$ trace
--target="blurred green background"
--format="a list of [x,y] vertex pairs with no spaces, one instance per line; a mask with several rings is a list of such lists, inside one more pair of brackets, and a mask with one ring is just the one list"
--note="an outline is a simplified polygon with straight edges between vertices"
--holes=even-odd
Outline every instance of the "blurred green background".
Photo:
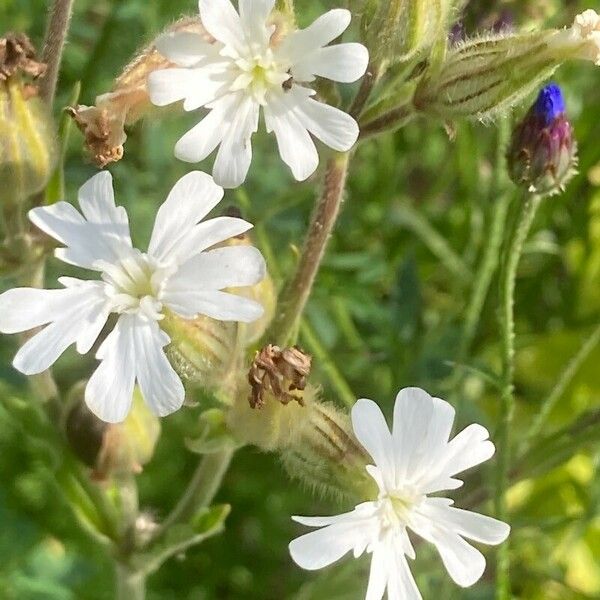
[[[324,396],[337,402],[336,389],[328,385],[324,365],[335,366],[357,397],[372,397],[389,413],[397,389],[415,384],[460,404],[460,425],[477,420],[494,432],[499,395],[485,374],[499,370],[496,286],[492,285],[468,364],[456,392],[456,349],[475,268],[480,259],[497,194],[494,185],[497,127],[457,123],[455,140],[450,140],[440,123],[422,119],[395,134],[361,145],[352,164],[346,203],[308,309],[307,321],[322,345],[313,380],[324,382]],[[563,195],[544,201],[520,268],[517,292],[517,414],[514,437],[518,441],[561,371],[600,319],[600,70],[587,63],[566,65],[554,76],[564,90],[580,148],[580,172]],[[365,595],[368,560],[348,560],[317,574],[301,572],[287,556],[287,542],[302,531],[289,520],[292,514],[325,514],[347,508],[328,498],[316,498],[287,479],[276,458],[249,449],[238,453],[217,500],[233,505],[224,534],[167,563],[149,582],[149,599],[360,599]],[[0,598],[8,600],[101,600],[113,597],[112,564],[79,533],[41,444],[0,406]],[[545,461],[536,471],[518,473],[520,480],[512,489],[514,594],[526,600],[600,598],[600,457],[597,432]],[[181,15],[197,11],[193,0],[76,0],[70,39],[65,54],[56,107],[65,106],[77,81],[82,85],[81,103],[92,104],[96,95],[109,90],[113,79],[138,48]],[[240,206],[246,218],[255,224],[277,282],[291,271],[308,220],[318,176],[303,184],[295,183],[275,151],[275,140],[261,132],[255,139],[255,157],[244,190],[227,192],[225,202]],[[146,245],[154,213],[175,181],[191,168],[171,155],[177,138],[199,119],[197,114],[182,115],[175,110],[152,114],[129,130],[125,159],[112,167],[118,202],[128,207],[135,243]],[[141,504],[157,519],[168,513],[193,470],[198,457],[186,451],[181,437],[200,409],[186,409],[163,421],[163,432],[155,457],[139,477]],[[470,34],[491,25],[505,9],[511,11],[516,26],[565,25],[592,1],[517,0],[513,2],[470,2],[465,11],[465,27]],[[600,407],[600,346],[579,370],[550,419],[548,432],[566,427]],[[492,570],[471,590],[459,590],[448,581],[436,556],[422,548],[414,567],[424,598],[492,599]],[[1,0],[0,30],[27,32],[39,47],[43,36],[46,0]],[[67,199],[74,201],[77,189],[95,170],[83,154],[81,134],[73,130],[66,163]],[[0,340],[0,376],[5,394],[23,394],[26,382],[9,366],[17,341],[6,336]],[[92,372],[94,360],[69,351],[56,365],[57,379],[65,387]],[[323,10],[345,2],[295,0],[300,22],[304,25]],[[491,485],[492,461],[482,471],[484,488]],[[52,260],[49,285],[60,267]],[[0,281],[3,290],[14,283],[7,279]],[[314,352],[309,339],[300,342]],[[210,171],[211,159],[200,167]]]

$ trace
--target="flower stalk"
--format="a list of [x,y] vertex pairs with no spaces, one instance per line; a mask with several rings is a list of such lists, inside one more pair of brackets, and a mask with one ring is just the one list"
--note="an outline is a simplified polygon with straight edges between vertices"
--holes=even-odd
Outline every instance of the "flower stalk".
[[40,86],[40,96],[51,106],[54,99],[58,77],[64,46],[68,32],[74,0],[55,0],[50,10],[42,56],[42,61],[47,64],[47,69]]
[[116,581],[117,585],[116,596],[116,600],[142,600],[146,597],[145,590],[145,577],[143,573],[131,569],[126,565],[117,562]]
[[[501,413],[497,443],[498,453],[495,501],[496,517],[502,520],[507,520],[506,492],[509,485],[509,476],[511,460],[511,431],[515,409],[514,386],[515,329],[514,322],[514,300],[517,270],[523,251],[523,247],[543,197],[532,194],[521,207],[513,230],[508,240],[503,269],[500,280],[500,323],[502,346],[502,378]],[[497,557],[496,592],[496,600],[510,600],[510,567],[509,544],[505,543],[499,550]]]
[[350,155],[346,153],[333,155],[328,162],[323,189],[315,207],[299,262],[294,277],[282,293],[279,302],[279,310],[268,336],[270,340],[282,347],[291,345],[299,324],[300,319],[312,290],[314,282],[324,256],[328,241],[337,220],[343,200]]
[[205,455],[200,461],[190,481],[186,490],[174,508],[157,531],[155,536],[156,540],[166,533],[172,525],[188,521],[200,509],[210,505],[220,487],[233,456],[233,450],[225,449],[221,451]]

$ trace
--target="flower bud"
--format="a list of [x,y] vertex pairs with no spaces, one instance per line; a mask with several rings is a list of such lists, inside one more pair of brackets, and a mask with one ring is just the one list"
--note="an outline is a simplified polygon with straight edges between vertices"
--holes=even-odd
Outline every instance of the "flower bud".
[[47,107],[38,96],[38,89],[31,80],[44,74],[45,66],[35,60],[35,50],[26,36],[22,34],[8,34],[0,40],[0,182],[0,202],[13,211],[18,210],[18,205],[32,195],[42,190],[51,176],[56,156],[56,141],[53,123]]
[[369,459],[354,437],[348,415],[332,405],[321,401],[317,389],[306,382],[311,359],[297,348],[280,349],[273,346],[268,346],[258,354],[250,370],[251,396],[247,396],[248,385],[241,382],[238,389],[242,390],[228,414],[228,430],[238,444],[253,444],[265,452],[277,452],[290,476],[325,492],[348,496],[359,495],[371,486],[365,467]]
[[451,0],[389,0],[380,3],[374,16],[370,21],[366,36],[370,47],[373,51],[373,58],[381,60],[392,64],[411,60],[424,51],[431,48],[437,41],[445,36],[452,5]]
[[507,111],[540,86],[564,61],[575,58],[590,60],[600,65],[600,17],[593,11],[587,11],[577,17],[572,28],[561,30],[550,30],[521,34],[501,33],[470,40],[449,50],[439,70],[433,70],[424,76],[415,94],[413,103],[417,109],[445,118],[467,117],[481,119],[487,119]]
[[112,476],[128,473],[140,474],[143,465],[147,464],[151,459],[160,434],[160,421],[148,408],[137,388],[134,394],[133,406],[125,421],[115,424],[110,424],[100,420],[87,407],[83,399],[85,384],[78,384],[73,389],[70,395],[71,408],[67,414],[65,425],[65,433],[70,446],[81,461],[93,468],[93,476],[100,481]]
[[510,176],[516,185],[525,187],[529,192],[542,195],[550,195],[560,192],[576,172],[577,156],[577,145],[573,135],[573,129],[566,116],[564,100],[560,88],[555,84],[549,84],[541,90],[536,101],[520,124],[514,130],[507,158]]

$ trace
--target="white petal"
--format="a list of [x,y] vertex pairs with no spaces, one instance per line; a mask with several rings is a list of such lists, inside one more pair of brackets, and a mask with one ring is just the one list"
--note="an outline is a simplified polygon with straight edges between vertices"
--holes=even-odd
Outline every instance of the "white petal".
[[157,106],[165,106],[178,101],[185,99],[192,91],[194,81],[192,77],[193,70],[185,68],[170,68],[156,70],[150,73],[148,79],[147,86],[151,102]]
[[447,448],[446,467],[451,476],[455,475],[484,462],[488,460],[494,455],[495,449],[494,445],[489,439],[489,432],[483,426],[476,424],[472,424],[466,428],[450,441]]
[[267,46],[272,32],[272,26],[267,28],[266,23],[275,3],[275,0],[239,0],[239,13],[242,26],[246,33],[247,39],[251,39],[255,43],[261,43]]
[[486,562],[484,557],[481,552],[472,546],[457,534],[453,534],[449,532],[437,532],[434,541],[436,547],[449,574],[456,584],[462,587],[468,587],[479,581],[485,570]]
[[252,322],[262,317],[265,309],[258,302],[237,295],[219,291],[200,291],[196,292],[178,291],[170,292],[164,296],[165,303],[175,312],[185,318],[191,319],[201,314],[217,320],[227,321]]
[[301,122],[293,109],[286,100],[287,93],[282,99],[273,99],[265,109],[265,120],[268,131],[274,131],[277,139],[279,152],[283,161],[290,167],[296,180],[303,181],[313,174],[317,167],[319,160],[316,148],[306,128]]
[[102,420],[111,423],[117,423],[124,420],[130,409],[135,381],[135,353],[134,334],[133,330],[136,324],[137,316],[130,314],[122,314],[112,332],[108,335],[95,356],[102,361],[89,380],[85,392],[85,401],[90,410]]
[[175,155],[178,159],[188,162],[199,162],[206,158],[221,142],[227,131],[227,124],[231,123],[240,100],[238,94],[230,94],[219,100],[205,118],[180,138],[175,147]]
[[193,171],[181,178],[173,187],[166,200],[159,209],[156,218],[148,251],[151,255],[159,260],[173,260],[179,263],[184,257],[184,252],[189,251],[190,237],[201,220],[219,203],[223,196],[223,190],[215,184],[211,176],[200,171]]
[[245,40],[245,34],[241,24],[240,19],[232,4],[229,0],[199,0],[199,5],[200,15],[202,23],[208,32],[215,38],[222,43],[235,49],[241,48]]
[[112,179],[108,173],[100,173],[89,180],[80,190],[81,207],[88,220],[82,217],[73,206],[65,202],[59,202],[47,207],[36,207],[29,212],[29,218],[40,229],[66,246],[56,251],[56,256],[67,263],[86,268],[99,270],[96,263],[100,261],[114,262],[127,255],[131,250],[132,245],[130,237],[127,216],[123,208],[115,206],[111,183]]
[[298,106],[296,113],[302,125],[326,145],[337,151],[347,151],[353,146],[358,138],[359,132],[358,124],[351,116],[336,108],[315,100],[307,96],[306,91],[295,85],[289,93],[295,95]]
[[150,73],[148,80],[148,91],[152,103],[158,106],[164,106],[185,99],[184,107],[186,111],[194,110],[215,101],[225,91],[227,83],[231,77],[226,70],[227,64],[220,59],[194,68],[172,68],[156,70]]
[[169,362],[162,348],[169,343],[170,339],[165,333],[161,331],[156,321],[139,317],[134,331],[135,340],[136,378],[143,396],[152,411],[159,416],[165,416],[174,412],[182,406],[185,396],[185,390],[179,377]]
[[450,404],[440,399],[433,398],[425,391],[419,388],[405,388],[398,393],[395,404],[394,411],[393,437],[397,468],[397,481],[402,481],[407,478],[412,481],[418,480],[423,472],[424,477],[429,477],[432,469],[436,468],[446,447],[454,419],[455,412]]
[[423,600],[411,572],[404,554],[396,550],[388,553],[388,559],[390,563],[388,569],[389,574],[388,581],[388,600]]
[[213,46],[203,39],[201,35],[190,31],[176,31],[174,32],[168,32],[160,36],[155,42],[157,50],[170,61],[182,67],[189,67],[193,66],[204,59],[208,56],[213,56],[214,51]]
[[245,24],[251,24],[255,21],[264,23],[266,21],[274,7],[275,0],[239,0],[239,12],[241,21]]
[[254,226],[241,218],[223,216],[210,219],[199,224],[190,232],[189,240],[182,245],[185,246],[185,255],[189,258],[215,245],[224,241],[242,235]]
[[292,541],[289,545],[289,549],[292,559],[302,568],[309,570],[316,570],[332,564],[356,547],[364,547],[373,534],[373,524],[369,522],[358,522],[350,517],[347,522],[342,521],[304,535]]
[[185,262],[169,280],[166,285],[167,292],[188,290],[191,294],[196,291],[203,292],[233,287],[240,287],[254,285],[264,278],[266,271],[266,267],[263,257],[259,250],[251,246],[228,246],[204,252]]
[[182,405],[184,398],[183,385],[164,354],[163,347],[171,341],[166,334],[159,329],[157,322],[138,314],[123,314],[119,318],[118,322],[99,349],[96,357],[101,359],[101,363],[91,377],[86,388],[85,398],[88,406],[100,419],[109,422],[120,422],[124,420],[130,409],[135,381],[138,381],[142,394],[153,412],[161,417],[176,410]]
[[287,37],[282,43],[277,52],[293,62],[300,61],[308,54],[312,53],[316,49],[326,45],[342,34],[347,28],[351,20],[351,12],[345,9],[334,9],[322,15],[313,22],[308,28],[294,32]]
[[291,516],[292,520],[300,524],[311,527],[322,527],[334,524],[347,522],[357,517],[356,509],[353,511],[330,516],[317,516],[313,517],[303,516]]
[[62,312],[70,306],[74,295],[71,290],[63,289],[48,290],[32,288],[14,288],[0,295],[0,332],[7,334],[12,334],[26,331],[46,324],[57,318]]
[[240,100],[218,151],[213,170],[213,175],[216,182],[225,188],[235,188],[242,184],[246,177],[252,158],[251,135],[258,130],[259,106],[251,97],[240,96]]
[[378,405],[373,401],[366,399],[359,399],[352,408],[351,417],[354,432],[358,440],[370,455],[379,469],[388,490],[393,489],[395,473],[392,438],[384,417]]
[[291,72],[295,80],[302,82],[312,81],[316,75],[338,82],[349,83],[356,81],[365,74],[369,59],[369,53],[364,45],[357,43],[345,43],[318,49],[307,55],[301,60],[295,63]]
[[387,567],[389,559],[386,546],[383,544],[376,544],[372,554],[367,592],[365,600],[382,600],[387,585],[389,576]]
[[462,510],[449,505],[448,501],[443,498],[428,498],[419,508],[419,512],[424,516],[438,523],[440,527],[446,528],[462,536],[475,541],[491,545],[498,545],[506,540],[510,532],[510,526],[505,523],[494,518],[469,511]]
[[429,473],[424,474],[420,482],[423,488],[423,493],[431,493],[443,490],[455,489],[461,486],[462,482],[453,477],[458,474],[491,458],[496,450],[493,444],[488,438],[490,433],[480,425],[474,424],[469,426],[456,436],[446,445],[441,454],[441,458],[436,465],[432,464]]
[[469,587],[482,577],[485,568],[485,559],[481,552],[472,546],[459,535],[448,528],[443,524],[435,522],[427,517],[412,513],[410,525],[411,529],[425,540],[435,545],[450,576],[460,587]]
[[115,234],[122,238],[126,239],[131,247],[128,217],[124,207],[116,207],[111,174],[107,171],[103,171],[90,178],[87,182],[82,185],[78,193],[78,202],[84,216],[88,222],[100,225],[111,225],[115,227]]
[[[86,285],[59,291],[62,295],[53,295],[50,308],[52,315],[40,309],[34,309],[33,317],[42,323],[52,321],[45,328],[27,341],[16,354],[13,363],[16,369],[27,375],[39,373],[49,368],[71,344],[76,343],[78,350],[82,353],[87,352],[96,339],[108,317],[103,287],[100,282],[85,282]],[[21,297],[25,304],[24,308],[37,300],[42,300],[46,295],[38,294],[36,290],[18,290],[16,295],[7,296],[11,302]],[[20,319],[14,319],[12,325],[29,324]]]

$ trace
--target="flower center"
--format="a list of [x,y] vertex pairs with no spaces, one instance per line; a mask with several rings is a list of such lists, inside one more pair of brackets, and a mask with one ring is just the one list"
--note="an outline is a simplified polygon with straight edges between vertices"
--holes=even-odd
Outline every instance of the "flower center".
[[278,89],[282,89],[283,84],[290,78],[286,68],[276,62],[271,47],[264,50],[246,57],[242,57],[235,60],[235,64],[238,70],[238,75],[232,86],[232,90],[244,90],[254,98],[258,103],[262,105],[266,104],[266,94],[270,91]]
[[396,490],[380,497],[380,512],[384,529],[396,529],[405,527],[409,522],[411,513],[415,507],[423,500],[424,495],[412,489],[403,489],[401,490]]
[[150,257],[136,250],[129,256],[116,263],[104,263],[99,266],[103,269],[102,278],[106,283],[106,292],[111,304],[111,311],[119,313],[133,313],[142,312],[147,316],[156,320],[163,319],[160,297],[163,284],[170,271],[162,268]]

